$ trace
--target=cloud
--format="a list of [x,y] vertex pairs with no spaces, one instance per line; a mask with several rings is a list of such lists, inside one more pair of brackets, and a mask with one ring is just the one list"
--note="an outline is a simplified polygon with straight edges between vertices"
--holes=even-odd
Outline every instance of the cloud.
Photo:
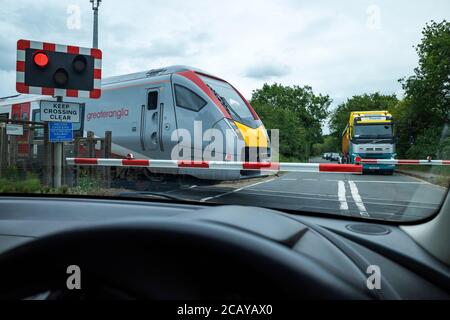
[[245,71],[244,75],[247,77],[256,79],[261,80],[269,80],[273,78],[279,78],[289,74],[291,69],[287,66],[274,63],[258,63],[258,64],[251,66]]
[[[370,0],[351,0],[343,2],[328,1],[310,2],[291,0],[245,0],[214,1],[202,0],[135,0],[131,1],[109,0],[101,3],[99,15],[99,44],[103,52],[103,76],[108,76],[141,71],[172,65],[191,65],[210,72],[228,80],[250,99],[253,90],[261,87],[265,82],[278,81],[285,85],[311,85],[316,93],[330,94],[334,101],[333,106],[347,97],[364,92],[380,91],[389,94],[397,92],[399,85],[397,79],[409,75],[417,65],[417,56],[412,46],[420,42],[422,27],[432,19],[439,21],[449,16],[450,1],[440,0],[412,4],[406,0],[393,1],[385,0],[376,1],[379,11],[379,29],[367,28],[368,15],[367,8],[374,3]],[[16,41],[21,38],[84,46],[90,46],[92,42],[92,12],[90,3],[86,0],[73,0],[66,2],[58,0],[47,0],[45,6],[33,0],[2,0],[2,17],[0,24],[0,96],[14,95],[16,47]],[[67,28],[68,6],[73,4],[80,7],[81,29],[71,29]]]

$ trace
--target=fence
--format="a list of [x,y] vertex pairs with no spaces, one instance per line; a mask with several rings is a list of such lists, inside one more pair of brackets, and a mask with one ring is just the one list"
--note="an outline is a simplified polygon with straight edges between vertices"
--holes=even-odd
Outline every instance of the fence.
[[37,177],[43,185],[51,187],[55,186],[55,164],[59,161],[62,166],[60,181],[62,185],[73,186],[77,186],[81,175],[86,175],[92,178],[100,178],[105,187],[109,187],[111,183],[111,179],[110,168],[101,168],[97,169],[93,168],[85,169],[66,165],[64,160],[68,157],[91,158],[100,156],[104,158],[111,158],[111,147],[112,135],[110,131],[105,132],[104,138],[95,137],[93,132],[88,132],[87,137],[77,137],[71,142],[63,143],[63,150],[61,159],[55,158],[55,145],[49,141],[48,123],[24,121],[6,119],[8,120],[0,119],[0,178],[4,178],[9,176],[11,172],[15,172],[15,179],[25,179],[31,175]]

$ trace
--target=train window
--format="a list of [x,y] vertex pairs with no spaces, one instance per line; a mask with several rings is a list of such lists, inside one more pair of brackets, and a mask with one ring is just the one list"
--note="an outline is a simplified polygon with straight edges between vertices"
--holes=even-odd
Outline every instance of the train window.
[[147,109],[149,110],[153,110],[157,109],[158,103],[158,92],[156,91],[152,91],[148,93],[148,102]]
[[207,102],[198,95],[189,89],[180,85],[175,85],[175,89],[176,105],[180,107],[195,111],[198,111],[202,109],[207,103]]

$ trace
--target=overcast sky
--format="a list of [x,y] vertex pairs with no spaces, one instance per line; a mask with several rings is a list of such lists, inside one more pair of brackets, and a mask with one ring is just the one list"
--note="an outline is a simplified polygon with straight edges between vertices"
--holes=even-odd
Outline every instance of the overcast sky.
[[[278,82],[287,85],[310,85],[316,93],[329,94],[334,101],[333,107],[352,95],[378,91],[388,94],[402,94],[397,79],[411,74],[417,65],[417,56],[412,46],[420,42],[422,27],[431,20],[450,20],[450,1],[367,1],[231,0],[142,0],[134,1],[103,0],[100,7],[99,46],[103,51],[103,76],[109,76],[141,71],[176,64],[195,66],[225,78],[250,99],[252,91],[266,83]],[[2,0],[0,27],[0,96],[15,94],[15,79],[16,41],[20,38],[90,47],[92,43],[92,10],[88,0],[56,0],[36,1]]]

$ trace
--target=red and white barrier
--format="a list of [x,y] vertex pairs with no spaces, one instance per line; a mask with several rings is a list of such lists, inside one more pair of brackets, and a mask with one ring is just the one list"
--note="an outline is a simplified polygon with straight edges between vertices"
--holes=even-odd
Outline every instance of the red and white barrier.
[[408,160],[386,159],[362,159],[361,162],[363,164],[377,164],[398,165],[433,165],[437,166],[446,165],[450,165],[450,160]]
[[67,165],[86,166],[98,166],[121,167],[134,167],[157,168],[180,168],[203,169],[236,170],[251,170],[272,171],[295,172],[318,172],[341,173],[349,173],[362,174],[362,165],[346,164],[330,164],[308,163],[289,163],[267,162],[233,162],[211,161],[196,161],[174,160],[145,160],[123,159],[78,158],[66,158]]

